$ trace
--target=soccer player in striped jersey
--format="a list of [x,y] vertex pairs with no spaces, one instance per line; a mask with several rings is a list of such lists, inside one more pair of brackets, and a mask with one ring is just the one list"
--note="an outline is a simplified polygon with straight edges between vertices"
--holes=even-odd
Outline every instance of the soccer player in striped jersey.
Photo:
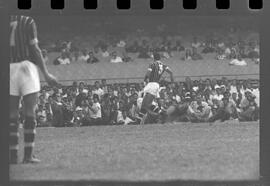
[[48,72],[40,49],[38,45],[37,32],[35,21],[31,17],[19,15],[16,16],[11,16],[10,23],[10,95],[10,121],[9,130],[10,134],[9,145],[9,160],[10,164],[14,164],[18,163],[19,134],[18,129],[19,106],[21,98],[23,102],[23,113],[25,117],[24,124],[24,154],[23,163],[37,163],[41,161],[34,156],[33,151],[36,129],[36,120],[35,113],[38,97],[38,93],[40,90],[40,84],[38,68],[39,67],[49,85],[54,86],[58,84],[56,78]]
[[145,84],[147,84],[144,89],[144,95],[141,108],[141,114],[143,115],[140,124],[144,124],[149,113],[149,115],[151,115],[155,116],[159,114],[159,112],[155,112],[151,109],[152,107],[153,100],[158,97],[159,97],[159,91],[160,87],[159,82],[164,72],[165,72],[169,73],[171,81],[172,82],[174,82],[173,74],[170,68],[161,62],[161,58],[159,53],[155,53],[153,54],[154,58],[154,62],[151,63],[148,68],[144,80]]

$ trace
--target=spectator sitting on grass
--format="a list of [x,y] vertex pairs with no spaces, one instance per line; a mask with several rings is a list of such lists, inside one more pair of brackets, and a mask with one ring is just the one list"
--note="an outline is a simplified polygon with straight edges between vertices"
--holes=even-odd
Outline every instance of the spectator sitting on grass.
[[79,60],[84,61],[82,62],[87,62],[90,56],[89,55],[88,53],[87,55],[87,51],[85,48],[82,52],[82,54],[79,58]]
[[125,110],[121,110],[123,111],[118,111],[117,120],[117,124],[122,125],[135,124],[136,122],[132,120],[132,119],[127,116],[127,111]]
[[43,126],[47,124],[47,116],[46,111],[43,105],[38,105],[38,107],[36,111],[37,125],[39,126]]
[[90,63],[91,64],[99,62],[98,58],[94,56],[93,52],[89,52],[88,54],[89,58],[87,59],[87,63]]
[[202,44],[198,41],[196,35],[194,38],[193,36],[193,40],[191,44],[191,47],[194,48],[198,49],[201,45]]
[[118,54],[114,51],[111,56],[112,56],[110,60],[111,63],[122,63],[123,61],[121,57],[116,55]]
[[230,100],[229,101],[229,97],[224,97],[222,100],[222,101],[218,108],[216,113],[209,119],[209,122],[213,122],[217,120],[221,120],[221,122],[223,122],[230,119],[237,119],[238,117],[236,106],[234,102]]
[[108,92],[109,87],[108,87],[106,79],[102,79],[101,82],[101,87],[103,91],[103,94],[109,93]]
[[147,44],[147,41],[145,40],[143,40],[142,43],[141,47],[140,45],[138,49],[139,55],[138,53],[138,58],[147,59],[152,57],[149,55],[149,48]]
[[198,48],[192,47],[192,60],[202,60],[203,58],[198,52]]
[[56,65],[63,65],[70,64],[70,60],[64,52],[63,53],[62,51],[61,56],[57,57],[54,61],[53,64]]
[[53,126],[58,127],[63,127],[64,125],[63,108],[63,106],[61,94],[57,93],[55,93],[53,97],[52,112],[53,110]]
[[239,116],[239,120],[242,121],[254,121],[258,120],[259,116],[259,109],[255,101],[255,97],[256,98],[251,92],[247,91],[245,94],[245,97],[240,104],[241,113],[240,111]]
[[81,122],[81,126],[89,126],[91,125],[91,121],[90,114],[89,104],[88,100],[83,100],[81,104],[82,114]]
[[133,62],[134,60],[129,56],[128,56],[126,52],[123,52],[122,56],[124,56],[122,58],[123,62]]
[[140,123],[140,119],[142,118],[139,117],[140,109],[137,102],[138,100],[138,95],[139,94],[136,93],[132,94],[132,95],[130,99],[129,106],[129,110],[128,114],[129,118],[130,118],[138,124]]
[[185,52],[185,56],[181,59],[184,60],[192,60],[192,52],[190,48],[186,48]]
[[134,41],[130,46],[126,47],[126,52],[132,53],[136,53],[139,52],[139,46],[137,41]]
[[252,42],[249,44],[248,58],[249,57],[253,62],[254,60],[255,64],[259,64],[259,57],[260,59],[259,54],[259,47],[256,47],[256,44]]
[[105,45],[101,47],[101,53],[102,57],[106,58],[110,56],[110,54],[109,53],[106,45]]
[[243,59],[242,58],[240,54],[238,54],[237,58],[232,60],[232,61],[229,62],[229,65],[242,66],[247,66],[247,64],[245,60]]
[[189,120],[192,122],[206,122],[210,118],[212,114],[211,112],[211,108],[206,102],[202,101],[202,99],[201,95],[197,95],[195,101],[192,101],[190,105],[189,104],[188,114]]
[[178,52],[185,51],[184,45],[183,47],[182,44],[180,40],[177,40],[174,48],[173,49],[173,50]]
[[99,99],[101,99],[101,98],[104,94],[104,90],[102,89],[99,81],[95,81],[95,82],[94,88],[92,92],[93,96],[94,94],[98,95]]
[[42,51],[42,55],[45,62],[46,63],[48,63],[49,62],[48,53],[46,49],[43,49]]
[[202,52],[203,54],[214,53],[215,51],[215,50],[212,40],[208,40],[210,41],[206,41],[206,42],[203,49],[202,48]]
[[102,117],[101,106],[99,102],[99,96],[96,94],[93,95],[93,100],[90,99],[89,104],[90,115],[91,121],[91,125],[98,125],[102,124]]
[[226,58],[228,54],[225,53],[226,47],[224,43],[224,41],[223,43],[220,39],[217,45],[217,49],[215,50],[217,50],[217,54],[216,59],[218,60],[222,60],[226,59]]
[[[47,120],[48,124],[50,125],[53,119],[53,114],[50,102],[49,102],[45,104],[45,108]],[[51,97],[50,99],[52,99]]]
[[233,92],[231,95],[231,99],[230,99],[233,103],[234,101],[234,103],[236,107],[236,108],[240,109],[241,98],[240,100],[241,97],[237,95],[239,94],[237,92]]
[[122,40],[121,41],[120,40],[118,44],[117,42],[117,47],[124,48],[126,46],[126,42]]
[[81,107],[81,105],[82,101],[86,99],[87,95],[87,90],[84,90],[81,86],[79,89],[79,93],[76,97],[75,102],[75,107]]

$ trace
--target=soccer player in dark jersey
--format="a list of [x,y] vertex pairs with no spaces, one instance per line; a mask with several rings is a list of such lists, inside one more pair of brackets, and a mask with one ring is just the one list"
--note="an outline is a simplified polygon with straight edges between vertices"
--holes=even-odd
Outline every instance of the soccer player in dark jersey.
[[159,53],[155,53],[153,54],[154,60],[155,61],[151,63],[148,68],[144,80],[145,84],[147,84],[144,89],[144,95],[141,108],[141,112],[143,116],[140,124],[144,124],[148,115],[149,114],[154,116],[160,114],[157,112],[155,112],[151,109],[152,107],[153,100],[158,97],[159,97],[159,91],[160,87],[159,82],[164,72],[165,72],[169,73],[171,81],[172,82],[174,82],[173,75],[173,74],[170,68],[161,62],[161,58]]
[[18,15],[19,16],[11,16],[10,25],[10,122],[9,129],[10,127],[9,150],[9,160],[10,164],[14,164],[18,163],[18,152],[19,144],[18,146],[19,138],[18,126],[19,108],[21,98],[23,102],[24,126],[24,154],[23,163],[37,163],[41,161],[33,155],[34,142],[36,130],[36,123],[35,110],[37,105],[38,93],[40,90],[40,84],[38,66],[48,84],[54,86],[58,84],[56,78],[48,72],[40,49],[38,45],[37,32],[35,21],[31,17]]

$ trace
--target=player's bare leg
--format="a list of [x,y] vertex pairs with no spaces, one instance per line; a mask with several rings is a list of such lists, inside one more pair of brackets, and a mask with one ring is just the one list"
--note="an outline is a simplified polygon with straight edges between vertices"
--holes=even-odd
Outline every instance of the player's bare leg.
[[37,103],[38,97],[38,93],[31,93],[33,94],[29,94],[23,97],[24,105],[24,113],[25,117],[24,126],[24,156],[23,163],[36,163],[40,162],[40,160],[34,157],[33,154],[34,143],[36,131],[36,120],[35,111]]
[[143,115],[140,123],[141,125],[145,124],[145,122],[147,119],[149,114],[152,115],[157,115],[157,113],[155,113],[150,109],[153,101],[155,97],[155,96],[152,95],[148,93],[147,92],[145,96],[144,96],[141,108],[141,112]]
[[14,96],[10,95],[10,101],[9,99],[10,105],[9,104],[10,109],[10,113],[9,134],[9,163],[12,164],[17,164],[18,162],[18,158],[19,140],[19,130],[18,132],[19,126],[18,120],[19,116],[19,107],[20,97],[18,96]]

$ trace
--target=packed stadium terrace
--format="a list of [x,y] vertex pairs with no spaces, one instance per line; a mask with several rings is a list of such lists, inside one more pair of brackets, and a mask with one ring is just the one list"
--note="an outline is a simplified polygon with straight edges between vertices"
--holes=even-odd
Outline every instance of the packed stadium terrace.
[[[142,100],[143,92],[143,83],[109,84],[104,80],[94,82],[94,85],[88,85],[83,82],[75,82],[70,86],[64,86],[57,88],[52,88],[47,86],[43,86],[39,98],[39,102],[37,110],[38,126],[53,126],[57,127],[72,126],[112,125],[120,125],[139,124],[140,120],[139,112]],[[188,122],[210,122],[231,120],[246,121],[255,121],[259,120],[259,81],[254,79],[242,80],[228,79],[224,77],[220,79],[208,79],[192,80],[188,76],[184,82],[180,82],[170,83],[165,81],[161,82],[160,98],[153,102],[153,110],[158,107],[168,113],[171,117],[150,117],[146,123]]]

